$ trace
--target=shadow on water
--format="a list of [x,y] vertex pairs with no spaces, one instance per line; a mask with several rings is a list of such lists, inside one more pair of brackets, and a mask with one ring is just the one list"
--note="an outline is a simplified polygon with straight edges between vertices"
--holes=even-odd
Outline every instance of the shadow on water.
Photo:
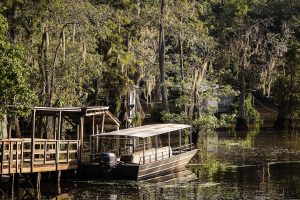
[[[251,131],[247,132],[222,131],[203,134],[200,135],[198,143],[199,151],[197,155],[188,166],[189,171],[183,172],[178,176],[161,177],[145,182],[123,181],[103,181],[99,180],[87,181],[72,180],[62,179],[59,190],[54,182],[42,181],[41,193],[37,195],[42,199],[108,199],[112,200],[117,199],[168,199],[300,199],[300,138],[299,134],[267,129],[260,130],[259,127],[254,127]],[[31,199],[37,196],[31,184],[20,184],[18,195],[18,199]],[[10,197],[7,186],[2,184],[1,189],[3,193],[2,198],[7,199]]]

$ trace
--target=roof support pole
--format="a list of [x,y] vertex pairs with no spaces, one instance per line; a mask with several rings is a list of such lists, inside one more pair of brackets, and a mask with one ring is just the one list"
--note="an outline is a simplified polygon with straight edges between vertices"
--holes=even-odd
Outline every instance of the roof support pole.
[[35,125],[36,111],[37,110],[33,109],[33,117],[32,121],[33,119],[32,124],[32,137],[34,140],[35,136]]
[[169,157],[171,157],[171,151],[170,138],[170,132],[168,132],[168,145],[169,153]]
[[[96,153],[98,152],[94,152],[95,147],[94,149],[95,138],[93,137],[90,137],[90,152],[91,160],[95,159],[93,158],[95,157],[91,154]],[[92,116],[92,135],[94,136],[95,134],[95,116]]]
[[58,126],[58,130],[56,138],[58,140],[60,140],[61,130],[62,126],[61,128],[62,117],[62,113],[60,110],[59,112]]
[[83,144],[84,140],[83,142],[84,132],[84,119],[83,115],[80,119],[80,142],[79,155],[80,153],[79,159],[80,164],[82,160]]
[[[96,153],[100,152],[99,151],[99,138],[100,137],[96,136]],[[99,127],[97,123],[96,128],[96,135],[100,134],[99,133]]]
[[133,154],[135,152],[135,148],[136,144],[135,139],[137,138],[133,137],[132,140],[133,140],[132,145],[133,143]]
[[181,130],[179,130],[179,140],[180,154],[181,154],[182,138]]
[[159,136],[155,135],[155,161],[157,161],[157,153],[158,141],[158,137]]
[[192,128],[190,128],[190,143],[192,149],[193,140],[192,142]]
[[101,133],[105,132],[104,131],[104,127],[105,117],[105,113],[103,113],[102,124],[101,129]]
[[95,116],[93,116],[92,119],[92,135],[95,135]]
[[145,164],[145,138],[143,138],[143,164]]
[[32,136],[31,140],[32,138],[31,145],[31,173],[33,172],[34,158],[35,157],[34,150],[35,146],[34,142],[35,134],[35,125],[36,111],[37,110],[33,109],[33,115],[32,130]]
[[55,116],[53,116],[53,133],[52,138],[56,138],[56,121],[57,117]]

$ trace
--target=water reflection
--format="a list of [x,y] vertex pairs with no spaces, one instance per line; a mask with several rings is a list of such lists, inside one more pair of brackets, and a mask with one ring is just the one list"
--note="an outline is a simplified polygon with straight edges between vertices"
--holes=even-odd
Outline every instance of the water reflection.
[[[76,181],[63,179],[59,188],[55,182],[43,181],[39,195],[33,188],[33,184],[29,184],[28,182],[20,183],[19,192],[15,191],[15,196],[19,199],[30,199],[40,197],[42,199],[107,199],[111,200],[122,199],[192,199],[300,199],[300,139],[298,134],[294,133],[274,131],[266,129],[262,130],[256,127],[249,132],[245,133],[230,131],[213,132],[199,135],[198,142],[199,152],[192,162],[188,167],[190,171],[182,172],[179,179],[172,175],[168,177],[161,177],[150,182],[118,181]],[[9,191],[9,186],[1,182],[2,198],[7,200],[11,197]]]

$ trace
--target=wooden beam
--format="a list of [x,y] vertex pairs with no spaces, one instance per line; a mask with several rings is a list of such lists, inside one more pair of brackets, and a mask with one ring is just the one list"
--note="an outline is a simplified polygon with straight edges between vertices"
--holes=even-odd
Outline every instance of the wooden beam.
[[95,116],[92,116],[92,135],[95,135]]
[[33,112],[33,116],[32,127],[32,139],[36,138],[35,137],[35,121],[36,115],[36,111],[34,108]]
[[157,155],[158,141],[158,137],[156,134],[155,139],[155,161],[157,161]]
[[170,132],[168,132],[168,141],[169,153],[169,157],[171,157],[171,148],[170,139],[171,141],[170,136]]
[[98,112],[88,113],[84,116],[88,116],[86,117],[91,116],[102,115],[102,114],[106,112],[104,111],[100,111],[102,112]]
[[11,141],[9,144],[10,152],[9,150],[9,155],[10,153],[9,158],[10,158],[9,165],[9,172],[10,174],[12,170],[13,158],[13,145]]
[[57,117],[55,116],[53,116],[53,134],[52,138],[55,138],[56,140],[56,121]]
[[102,120],[101,133],[105,132],[104,131],[104,127],[105,119],[105,114],[104,112]]
[[4,163],[4,157],[5,147],[5,143],[6,142],[2,141],[2,148],[1,161],[1,174],[3,174],[3,173],[4,165],[3,167]]
[[181,154],[181,149],[182,143],[181,145],[182,141],[182,137],[181,130],[179,130],[179,142],[180,152]]
[[59,115],[58,126],[58,132],[56,138],[58,140],[60,140],[61,131],[62,125],[62,111],[59,111]]
[[83,145],[84,143],[84,119],[83,115],[80,119],[80,139],[79,152],[80,156],[79,157],[79,161],[81,164],[82,160]]
[[41,198],[39,198],[41,194],[41,193],[40,189],[41,191],[41,172],[38,172],[36,176],[36,196],[39,200]]
[[20,169],[20,173],[23,173],[23,169],[24,157],[24,141],[22,141],[21,144],[21,158]]
[[143,164],[145,164],[145,138],[143,138]]
[[105,111],[106,114],[114,121],[117,126],[120,126],[119,120],[118,122],[115,117],[108,111]]

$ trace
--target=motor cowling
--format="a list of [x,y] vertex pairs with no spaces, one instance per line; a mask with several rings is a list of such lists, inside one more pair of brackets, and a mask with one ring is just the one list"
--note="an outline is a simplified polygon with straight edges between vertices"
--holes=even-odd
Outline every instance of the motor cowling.
[[117,159],[116,154],[108,152],[102,152],[104,153],[100,153],[99,158],[99,164],[102,172],[106,177],[106,175],[110,175],[112,171],[112,169],[116,167],[117,163]]

